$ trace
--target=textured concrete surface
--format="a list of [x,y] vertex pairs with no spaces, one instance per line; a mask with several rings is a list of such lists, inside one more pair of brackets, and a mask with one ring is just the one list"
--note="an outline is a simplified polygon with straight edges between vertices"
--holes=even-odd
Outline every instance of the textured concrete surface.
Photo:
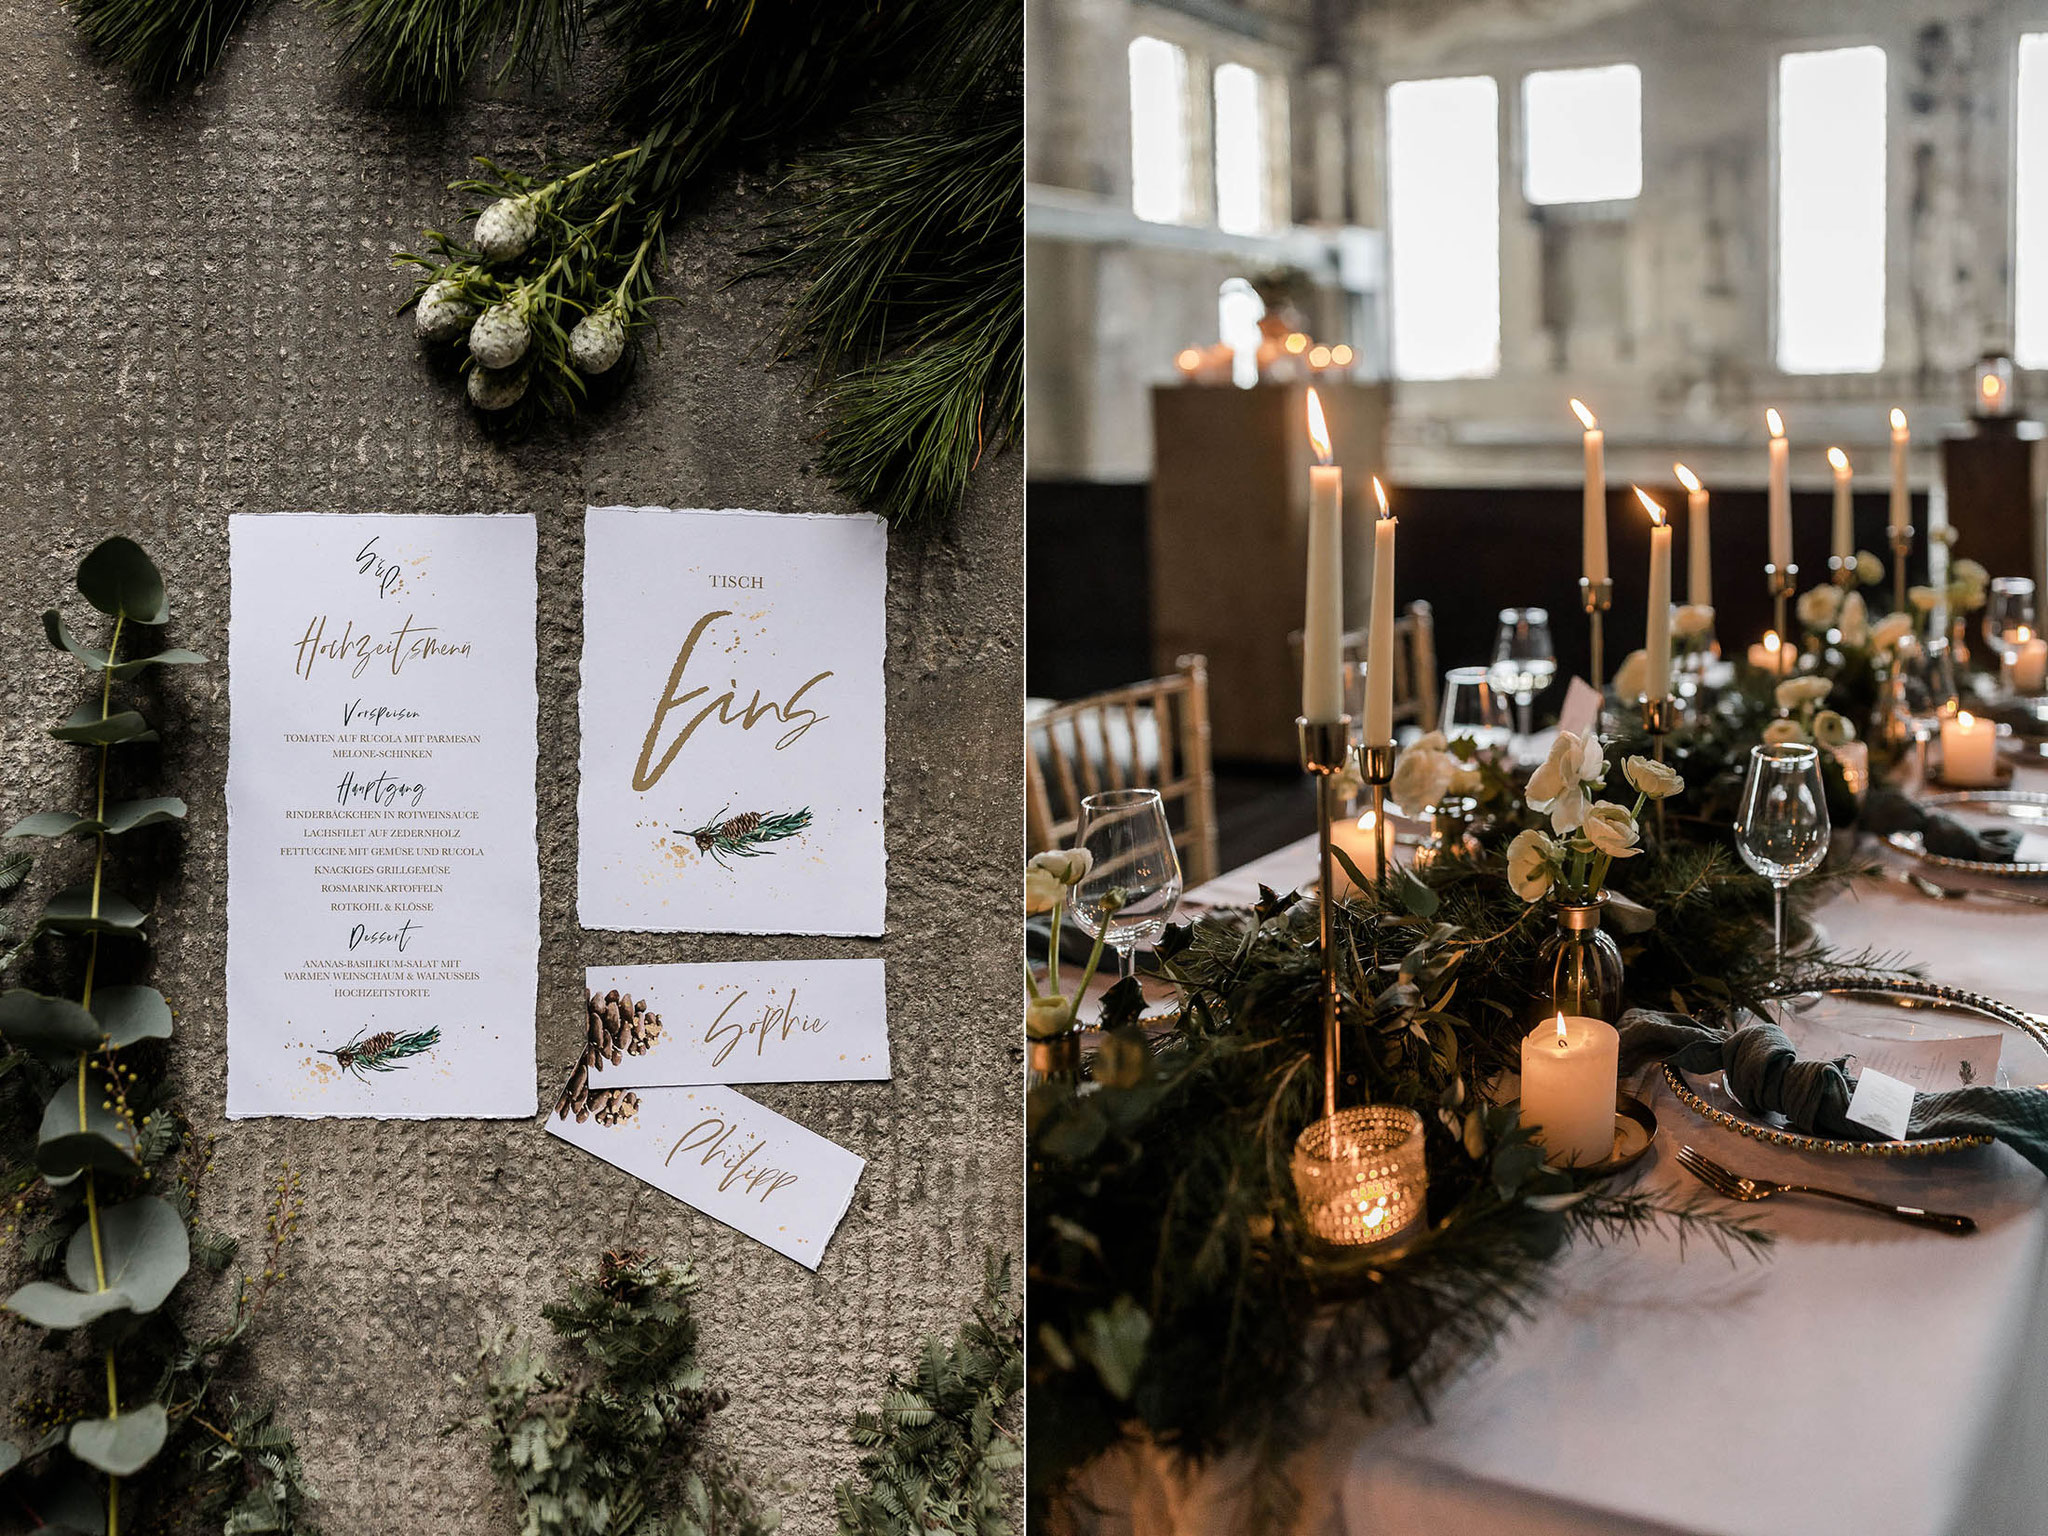
[[[58,6],[0,1],[0,618],[0,818],[77,801],[85,758],[41,734],[79,698],[81,675],[42,642],[38,610],[70,596],[76,558],[102,535],[129,532],[157,554],[172,587],[171,641],[225,656],[227,515],[238,510],[531,511],[539,516],[542,911],[538,1084],[545,1100],[569,1072],[581,1036],[580,975],[584,964],[878,953],[889,959],[894,1082],[760,1088],[759,1099],[869,1159],[853,1208],[816,1276],[523,1123],[224,1122],[225,665],[174,680],[150,705],[165,724],[161,761],[135,760],[193,806],[180,857],[161,876],[155,979],[180,1011],[182,1096],[201,1131],[221,1135],[206,1204],[213,1223],[255,1240],[279,1159],[303,1171],[308,1215],[292,1276],[256,1335],[250,1379],[299,1434],[331,1533],[508,1529],[476,1436],[438,1434],[477,1402],[463,1382],[480,1335],[506,1321],[535,1327],[540,1302],[622,1235],[700,1266],[706,1362],[735,1398],[721,1431],[765,1473],[787,1478],[786,1529],[828,1531],[831,1483],[852,1468],[843,1423],[928,1331],[948,1328],[978,1287],[984,1249],[1017,1241],[1022,1157],[1015,1033],[1014,861],[1020,822],[1021,477],[1015,455],[996,463],[948,540],[891,545],[889,684],[890,936],[878,942],[583,934],[573,915],[581,508],[588,502],[842,509],[810,467],[817,423],[793,370],[764,367],[778,295],[721,286],[768,195],[760,181],[730,181],[674,244],[662,344],[612,411],[586,431],[508,448],[484,437],[391,314],[407,289],[387,255],[454,211],[444,186],[475,152],[520,162],[598,142],[577,106],[486,102],[441,125],[405,122],[352,101],[325,33],[304,5],[279,5],[249,30],[196,101],[146,108],[80,51]],[[75,864],[77,851],[45,859],[31,902]],[[18,1383],[28,1360],[5,1346],[0,1377]]]

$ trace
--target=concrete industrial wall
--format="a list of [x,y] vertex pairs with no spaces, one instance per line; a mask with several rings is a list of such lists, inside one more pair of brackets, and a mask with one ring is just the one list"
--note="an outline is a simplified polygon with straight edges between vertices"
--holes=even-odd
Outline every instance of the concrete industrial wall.
[[[734,1400],[720,1431],[766,1473],[787,1477],[787,1530],[829,1531],[831,1483],[853,1467],[843,1423],[929,1330],[949,1330],[978,1289],[985,1248],[1015,1246],[1022,1216],[1013,857],[1020,841],[1021,471],[1015,454],[994,461],[948,539],[891,542],[889,603],[889,936],[880,942],[582,934],[573,910],[582,507],[592,502],[847,510],[810,467],[818,422],[794,370],[765,367],[781,295],[763,287],[723,288],[771,195],[760,180],[730,179],[673,239],[660,347],[616,406],[586,430],[515,446],[494,445],[420,360],[388,254],[455,211],[445,186],[476,152],[520,163],[602,146],[587,102],[477,104],[441,125],[402,120],[354,101],[310,6],[281,3],[255,21],[196,99],[151,108],[82,53],[59,6],[0,3],[0,693],[0,819],[78,801],[85,755],[42,734],[79,699],[81,674],[44,644],[37,612],[72,595],[75,561],[100,536],[125,531],[155,552],[172,586],[172,642],[226,655],[226,516],[241,510],[530,511],[539,516],[542,916],[538,1085],[546,1102],[568,1074],[581,1041],[584,964],[874,954],[888,958],[894,1081],[749,1089],[760,1100],[868,1159],[852,1210],[815,1275],[522,1122],[224,1122],[226,668],[220,662],[164,685],[161,784],[193,807],[161,891],[154,979],[178,1009],[181,1099],[201,1135],[219,1133],[206,1219],[256,1245],[279,1160],[303,1172],[307,1214],[293,1274],[255,1334],[251,1389],[280,1399],[337,1536],[399,1530],[476,1533],[510,1528],[474,1434],[439,1432],[478,1406],[467,1374],[480,1336],[503,1322],[538,1327],[538,1305],[621,1236],[700,1266],[704,1356]],[[38,1367],[19,1332],[0,1344],[7,1401]],[[72,849],[47,857],[19,911],[76,870]]]

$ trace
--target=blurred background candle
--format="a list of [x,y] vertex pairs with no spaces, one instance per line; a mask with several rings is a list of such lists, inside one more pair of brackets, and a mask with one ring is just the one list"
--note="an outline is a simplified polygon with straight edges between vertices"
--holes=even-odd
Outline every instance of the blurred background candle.
[[[1367,810],[1355,818],[1338,818],[1332,824],[1332,840],[1335,847],[1342,850],[1370,881],[1376,874],[1375,837],[1384,850],[1387,868],[1391,872],[1395,867],[1398,827],[1391,815],[1383,822],[1377,820],[1374,811]],[[1358,893],[1358,887],[1340,861],[1335,865],[1333,873],[1336,896],[1342,897]]]
[[1765,412],[1770,435],[1769,449],[1768,514],[1769,562],[1783,572],[1792,562],[1792,541],[1788,473],[1789,448],[1782,419],[1774,407]]
[[1832,553],[1844,568],[1852,566],[1855,554],[1853,523],[1852,478],[1851,464],[1845,452],[1838,447],[1830,447],[1827,456],[1833,475],[1833,504]]
[[1662,507],[1637,486],[1634,493],[1652,520],[1646,623],[1646,650],[1645,698],[1656,702],[1668,698],[1672,673],[1671,638],[1672,603],[1671,530]]
[[1370,602],[1363,744],[1369,746],[1393,744],[1392,699],[1394,641],[1397,618],[1394,605],[1397,521],[1391,514],[1385,487],[1377,476],[1372,477],[1372,486],[1379,514],[1375,525],[1372,593]]
[[1584,578],[1596,584],[1609,578],[1606,517],[1604,457],[1604,435],[1591,411],[1575,397],[1569,404],[1584,427],[1584,473],[1582,545]]
[[1709,494],[1698,477],[1683,463],[1673,465],[1675,475],[1687,492],[1689,541],[1688,570],[1688,603],[1700,607],[1712,608],[1711,544]]
[[1767,631],[1762,641],[1748,647],[1747,658],[1751,666],[1775,673],[1779,671],[1781,643],[1776,631]]
[[1888,527],[1894,533],[1909,532],[1911,528],[1910,494],[1908,474],[1908,460],[1910,434],[1907,416],[1901,409],[1894,407],[1890,413],[1891,479]]
[[1315,389],[1307,390],[1307,429],[1317,461],[1310,469],[1311,491],[1308,539],[1306,601],[1303,634],[1302,715],[1311,722],[1336,722],[1343,713],[1342,651],[1343,569],[1341,514],[1341,469],[1335,464],[1327,424]]
[[1966,787],[1990,786],[1997,782],[1996,742],[1997,734],[1994,722],[1977,718],[1967,711],[1944,719],[1941,726],[1942,761],[1941,776],[1945,783]]
[[1522,1040],[1520,1120],[1535,1131],[1551,1162],[1587,1165],[1606,1161],[1613,1153],[1618,1079],[1618,1034],[1614,1027],[1594,1017],[1560,1015],[1540,1025]]
[[2048,682],[2048,640],[2034,634],[2027,626],[2020,626],[2015,633],[2014,658],[2012,666],[2013,685],[2017,690],[2027,693],[2040,693]]

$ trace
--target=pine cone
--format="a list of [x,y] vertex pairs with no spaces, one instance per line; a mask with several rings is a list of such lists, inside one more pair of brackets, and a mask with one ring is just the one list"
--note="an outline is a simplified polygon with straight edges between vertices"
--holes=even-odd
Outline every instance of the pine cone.
[[617,1065],[625,1055],[641,1055],[651,1048],[663,1032],[660,1016],[650,1012],[644,1000],[636,1000],[613,989],[601,996],[594,991],[587,993],[587,1035],[590,1050],[601,1056],[611,1065]]
[[512,366],[524,356],[530,341],[530,331],[525,317],[511,303],[499,303],[484,311],[471,326],[468,340],[472,356],[487,369],[503,369]]
[[474,245],[490,261],[512,261],[523,255],[536,233],[538,218],[537,206],[526,197],[500,198],[486,208],[478,218],[473,235]]
[[608,307],[587,314],[571,331],[568,344],[570,358],[574,367],[584,374],[594,376],[607,372],[618,363],[623,354],[627,338],[626,328],[618,312]]
[[443,278],[431,284],[421,296],[415,310],[416,333],[424,340],[445,341],[454,339],[468,329],[476,316],[476,307],[462,298],[458,284]]
[[470,369],[467,388],[469,400],[480,409],[488,411],[502,411],[516,404],[525,394],[530,379],[526,369],[495,370],[482,367]]

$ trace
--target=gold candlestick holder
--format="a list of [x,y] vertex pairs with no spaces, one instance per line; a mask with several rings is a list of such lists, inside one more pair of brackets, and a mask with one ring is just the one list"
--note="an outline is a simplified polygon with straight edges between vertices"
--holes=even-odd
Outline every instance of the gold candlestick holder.
[[1894,612],[1903,613],[1908,611],[1907,561],[1912,547],[1913,533],[1911,527],[1890,527],[1889,532],[1893,561]]
[[1855,586],[1858,581],[1856,561],[1854,556],[1830,555],[1829,562],[1830,578],[1833,584],[1846,590]]
[[1597,582],[1582,576],[1579,583],[1583,608],[1588,619],[1591,660],[1592,684],[1604,694],[1607,679],[1604,664],[1604,614],[1611,608],[1613,592],[1612,579],[1603,579]]
[[1357,749],[1362,778],[1370,791],[1375,829],[1374,856],[1376,895],[1384,897],[1388,873],[1387,861],[1390,839],[1387,835],[1386,804],[1387,791],[1393,777],[1398,749],[1392,742],[1377,744],[1363,744]]
[[1340,1052],[1338,966],[1333,920],[1337,899],[1334,875],[1333,810],[1330,791],[1332,778],[1343,770],[1350,755],[1350,717],[1346,714],[1331,722],[1296,719],[1303,770],[1312,775],[1316,792],[1319,871],[1318,916],[1322,974],[1320,992],[1323,1028],[1324,1118],[1335,1116]]
[[1775,629],[1780,641],[1778,666],[1781,675],[1790,670],[1790,659],[1797,649],[1789,635],[1787,623],[1788,604],[1795,594],[1798,572],[1796,563],[1788,563],[1782,567],[1766,562],[1767,585],[1774,600],[1775,614]]
[[[1651,743],[1653,760],[1661,765],[1665,763],[1665,739],[1675,727],[1677,715],[1676,701],[1670,696],[1654,699],[1644,695],[1640,701],[1643,728]],[[1667,839],[1665,797],[1659,797],[1655,803],[1657,837],[1661,846]]]

